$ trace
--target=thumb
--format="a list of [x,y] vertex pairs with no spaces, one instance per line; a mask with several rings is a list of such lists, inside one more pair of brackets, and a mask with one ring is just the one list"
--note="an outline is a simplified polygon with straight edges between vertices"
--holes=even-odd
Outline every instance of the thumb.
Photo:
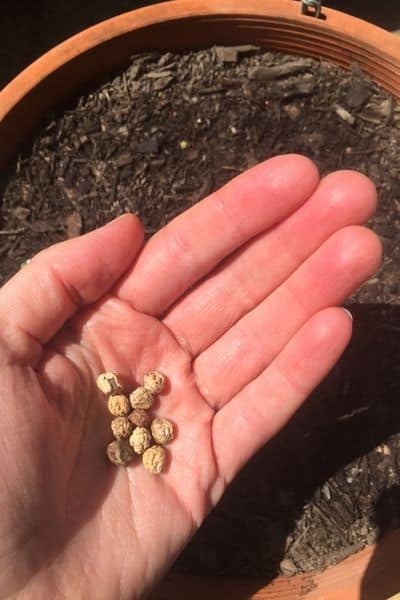
[[43,344],[50,340],[66,321],[81,307],[92,303],[102,297],[131,265],[141,248],[143,241],[143,232],[139,220],[133,215],[123,215],[105,226],[83,236],[52,246],[36,255],[29,264],[25,267],[0,289],[0,362],[16,361],[33,364],[40,358]]

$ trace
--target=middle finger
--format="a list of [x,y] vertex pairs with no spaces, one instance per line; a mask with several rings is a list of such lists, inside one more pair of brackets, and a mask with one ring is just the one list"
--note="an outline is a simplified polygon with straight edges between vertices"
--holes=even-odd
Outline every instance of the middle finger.
[[277,287],[334,232],[346,226],[364,223],[374,211],[376,206],[376,190],[371,181],[359,173],[351,171],[340,171],[332,174],[323,179],[310,200],[279,225],[254,239],[226,260],[205,279],[169,310],[164,321],[182,343],[196,356],[208,347],[244,315],[256,306]]

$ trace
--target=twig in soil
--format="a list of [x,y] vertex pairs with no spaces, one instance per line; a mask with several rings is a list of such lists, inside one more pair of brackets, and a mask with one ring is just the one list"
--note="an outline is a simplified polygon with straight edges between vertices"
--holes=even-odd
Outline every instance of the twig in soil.
[[352,148],[348,148],[350,149],[345,149],[345,155],[356,156],[360,156],[364,155],[367,156],[376,153],[376,149],[357,151],[353,151]]
[[389,98],[387,114],[385,120],[385,125],[390,125],[391,122],[393,117],[394,107],[394,102],[393,97],[390,96]]
[[334,111],[340,119],[341,119],[347,123],[352,127],[355,123],[355,117],[348,112],[345,108],[338,104],[334,104],[333,107]]
[[292,551],[298,546],[305,536],[309,530],[311,525],[311,523],[308,523],[298,538],[293,541],[291,545],[287,548],[287,551]]
[[6,236],[17,235],[22,233],[26,231],[26,227],[21,227],[21,228],[6,230],[0,230],[0,236]]
[[369,410],[371,406],[367,405],[366,405],[353,410],[350,413],[338,416],[336,420],[337,420],[337,422],[348,420],[357,415],[365,412]]
[[359,119],[367,123],[375,125],[380,125],[382,122],[382,120],[378,118],[371,117],[360,113],[358,116]]
[[127,83],[126,72],[124,71],[122,75],[123,84],[125,92],[129,99],[131,99],[131,94]]
[[[320,505],[313,505],[313,509],[320,517],[324,521],[330,523],[334,530],[336,535],[341,539],[342,543],[346,546],[350,543],[341,529],[338,526],[338,524],[333,517],[325,512]],[[336,510],[336,514],[338,514]]]
[[221,166],[221,169],[226,171],[239,172],[243,172],[244,170],[245,169],[240,169],[237,167],[232,166],[228,165],[225,165]]
[[225,87],[217,86],[211,86],[211,87],[199,89],[198,92],[200,95],[204,95],[220,93],[224,93],[226,92],[226,88]]
[[268,67],[260,66],[253,67],[249,69],[248,76],[250,80],[259,79],[266,81],[271,81],[271,80],[298,74],[308,70],[312,68],[313,64],[311,60],[306,58],[299,58],[299,59],[280,65],[276,65]]

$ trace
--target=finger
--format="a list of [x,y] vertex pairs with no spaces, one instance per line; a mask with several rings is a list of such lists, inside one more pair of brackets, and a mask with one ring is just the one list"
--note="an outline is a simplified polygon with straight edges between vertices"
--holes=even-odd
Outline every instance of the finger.
[[347,312],[340,308],[328,308],[311,317],[296,334],[268,368],[249,384],[220,411],[216,415],[213,422],[213,444],[221,477],[226,484],[230,482],[238,471],[251,457],[256,451],[279,431],[334,365],[346,347],[351,337],[352,321]]
[[286,220],[249,243],[230,257],[172,308],[163,321],[195,356],[204,350],[244,315],[251,310],[278,286],[335,231],[348,225],[364,223],[376,209],[376,189],[372,182],[362,174],[350,171],[340,171],[332,174],[323,179],[311,198]]
[[326,307],[339,304],[379,267],[381,256],[381,245],[376,235],[367,229],[361,227],[351,226],[337,232],[328,240],[308,259],[286,281],[258,306],[246,315],[194,361],[194,368],[199,388],[212,406],[218,409],[237,393],[264,369],[278,354],[300,327],[316,312]]
[[0,327],[3,351],[0,359],[36,362],[40,357],[42,344],[46,343],[76,311],[79,307],[92,303],[109,291],[130,265],[142,246],[143,238],[142,228],[137,218],[133,215],[124,215],[102,228],[78,238],[52,246],[36,255],[31,262],[12,278],[0,291]]
[[133,304],[137,310],[159,316],[177,299],[228,255],[256,235],[278,223],[308,199],[318,184],[318,173],[314,164],[307,158],[296,155],[274,157],[244,173],[204,200],[172,221],[150,240],[137,263],[123,280],[118,293],[120,298]]

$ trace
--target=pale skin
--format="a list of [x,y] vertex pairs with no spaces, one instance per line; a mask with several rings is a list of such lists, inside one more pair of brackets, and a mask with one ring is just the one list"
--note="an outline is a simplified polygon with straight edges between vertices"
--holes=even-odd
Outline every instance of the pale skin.
[[[168,225],[144,245],[141,225],[136,217],[129,214],[86,236],[51,247],[39,254],[0,290],[0,597],[29,599],[62,598],[107,600],[140,598],[156,585],[240,469],[286,422],[335,363],[350,340],[352,321],[339,304],[379,267],[381,256],[380,242],[372,232],[361,226],[375,210],[376,194],[373,184],[364,176],[350,171],[334,173],[320,181],[316,168],[307,158],[293,155],[274,158],[245,173]],[[158,477],[145,471],[139,460],[127,468],[113,466],[105,457],[105,446],[112,439],[105,398],[95,387],[96,376],[107,369],[117,371],[128,388],[141,383],[144,373],[155,368],[167,375],[168,385],[154,411],[174,421],[177,437],[168,447],[169,459],[166,472]]]

